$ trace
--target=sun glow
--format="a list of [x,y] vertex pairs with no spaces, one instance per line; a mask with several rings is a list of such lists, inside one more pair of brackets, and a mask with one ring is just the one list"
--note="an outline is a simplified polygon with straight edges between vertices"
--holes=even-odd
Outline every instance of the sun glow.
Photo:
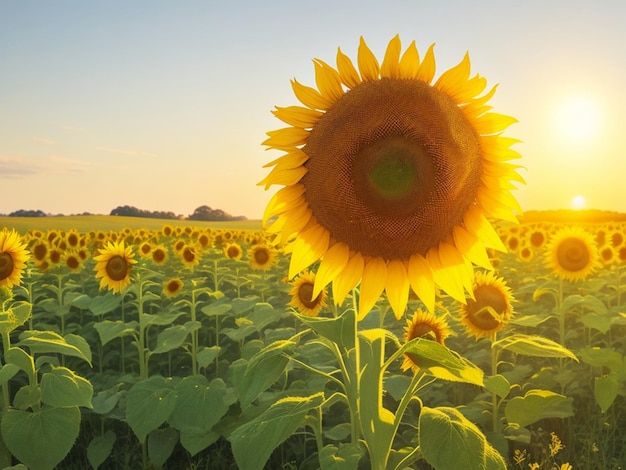
[[571,203],[572,209],[577,210],[581,210],[586,208],[587,204],[586,200],[582,195],[578,195],[573,198]]
[[556,120],[559,132],[569,141],[580,143],[588,140],[594,136],[598,132],[600,125],[600,114],[596,103],[589,99],[582,97],[572,97],[562,103],[557,113]]

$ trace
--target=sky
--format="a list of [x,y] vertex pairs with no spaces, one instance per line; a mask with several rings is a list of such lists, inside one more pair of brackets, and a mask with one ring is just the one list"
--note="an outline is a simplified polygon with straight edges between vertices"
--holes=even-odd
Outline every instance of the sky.
[[261,146],[267,131],[285,126],[270,113],[275,106],[299,105],[289,83],[293,78],[314,88],[314,57],[334,65],[338,47],[355,61],[361,35],[380,61],[390,39],[398,33],[405,49],[414,39],[421,54],[434,42],[438,76],[461,60],[469,52],[473,74],[478,73],[499,88],[490,103],[499,112],[519,119],[504,134],[522,140],[515,147],[522,155],[520,172],[528,183],[514,192],[524,211],[582,207],[626,212],[626,156],[624,150],[626,111],[626,3],[622,0],[432,1],[420,0],[212,1],[151,1],[1,0],[0,11],[0,215],[23,209],[55,214],[104,213],[125,204],[149,211],[169,211],[186,216],[202,205],[257,220],[277,186],[267,191],[257,184],[269,171],[262,166],[282,154]]

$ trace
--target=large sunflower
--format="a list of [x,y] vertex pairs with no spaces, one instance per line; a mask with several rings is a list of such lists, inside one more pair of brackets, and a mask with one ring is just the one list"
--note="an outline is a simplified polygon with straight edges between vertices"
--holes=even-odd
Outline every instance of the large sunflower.
[[94,269],[96,270],[96,278],[101,278],[100,285],[101,289],[105,287],[116,293],[119,292],[130,283],[130,276],[132,265],[137,262],[134,258],[131,247],[125,247],[124,241],[119,242],[108,242],[104,248],[100,249],[99,254],[93,258],[98,262]]
[[558,277],[566,280],[573,281],[583,280],[593,273],[599,267],[599,256],[597,246],[592,235],[579,227],[574,226],[564,228],[555,233],[549,242],[546,261],[548,265]]
[[270,199],[263,218],[279,217],[268,229],[277,234],[276,243],[285,242],[297,233],[292,249],[289,278],[320,260],[313,297],[332,281],[335,301],[340,305],[349,291],[360,282],[359,319],[366,315],[384,290],[398,319],[404,314],[410,286],[432,312],[436,284],[457,300],[465,301],[465,290],[471,289],[473,263],[491,269],[485,247],[506,250],[487,218],[492,217],[516,221],[513,211],[521,211],[511,192],[511,180],[523,182],[514,165],[505,162],[520,156],[509,147],[517,141],[500,135],[516,119],[491,112],[487,102],[494,94],[495,87],[483,95],[487,81],[479,76],[470,77],[470,61],[467,54],[459,64],[444,73],[432,84],[436,69],[432,45],[421,61],[414,41],[402,55],[399,36],[390,41],[381,65],[362,38],[357,57],[358,72],[352,61],[339,50],[336,69],[321,60],[314,60],[317,89],[292,81],[293,92],[304,106],[277,107],[272,113],[290,126],[270,132],[264,145],[287,153],[266,165],[274,167],[260,185],[285,185]]
[[6,227],[0,233],[0,286],[6,286],[10,289],[15,285],[19,284],[30,253],[26,250],[26,243],[21,240],[19,233],[14,230],[9,231]]

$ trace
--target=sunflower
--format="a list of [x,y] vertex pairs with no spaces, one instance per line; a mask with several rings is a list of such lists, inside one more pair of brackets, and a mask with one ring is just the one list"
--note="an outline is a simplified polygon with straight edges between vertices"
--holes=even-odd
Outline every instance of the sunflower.
[[[452,332],[443,316],[437,316],[432,312],[426,312],[421,309],[417,309],[414,313],[412,318],[407,320],[404,337],[405,343],[417,338],[433,340],[444,346],[444,341]],[[403,371],[411,369],[415,372],[419,371],[418,359],[415,355],[409,354],[404,354],[404,360],[401,367]]]
[[226,243],[223,248],[224,253],[227,258],[235,260],[240,260],[243,255],[243,251],[241,247],[238,243],[232,242],[234,243]]
[[73,249],[65,251],[63,257],[66,267],[72,271],[76,272],[81,270],[83,266],[84,262],[79,253],[77,249]]
[[29,251],[26,250],[26,245],[21,238],[17,231],[13,229],[10,231],[5,228],[0,233],[0,286],[6,286],[10,289],[15,285],[20,283],[22,274],[26,266],[26,262],[29,257]]
[[191,245],[186,244],[180,251],[178,255],[181,260],[186,268],[192,270],[199,264],[200,258],[195,247]]
[[489,337],[493,338],[496,332],[500,331],[511,318],[513,309],[512,307],[513,297],[510,289],[502,278],[496,276],[491,272],[477,272],[474,279],[473,292],[473,299],[467,299],[467,303],[461,306],[461,322],[465,327],[468,333],[478,338],[483,337]]
[[158,265],[162,265],[168,258],[168,252],[165,246],[163,245],[158,245],[153,248],[151,253],[153,262]]
[[174,230],[172,226],[168,224],[166,224],[162,227],[161,232],[161,234],[166,237],[169,237],[173,235]]
[[248,256],[251,268],[255,270],[267,271],[270,270],[277,256],[276,250],[271,247],[264,244],[255,244],[248,251]]
[[108,242],[105,247],[99,250],[99,255],[93,257],[97,262],[95,268],[96,272],[96,278],[101,278],[100,285],[100,289],[106,287],[115,293],[119,292],[130,283],[130,276],[132,265],[136,263],[130,246],[126,247],[123,241],[119,242]]
[[152,244],[148,241],[144,241],[139,244],[138,254],[143,258],[149,258],[151,255],[152,248]]
[[297,308],[300,313],[306,316],[315,317],[318,315],[322,308],[326,306],[326,302],[327,296],[326,289],[322,289],[314,298],[313,294],[312,296],[316,277],[315,273],[308,271],[304,271],[296,278],[291,283],[292,287],[288,294],[293,298],[287,305]]
[[564,228],[555,233],[549,242],[546,259],[548,265],[558,277],[565,280],[574,281],[585,279],[595,271],[598,266],[599,260],[598,250],[592,235],[581,228],[573,226]]
[[31,249],[34,259],[36,263],[42,262],[47,259],[48,251],[48,246],[46,242],[42,240],[38,240],[32,245]]
[[163,288],[162,293],[165,297],[170,298],[174,297],[180,293],[184,285],[183,281],[179,278],[172,278],[167,280],[163,284]]
[[71,229],[70,231],[65,234],[65,240],[67,244],[70,248],[77,248],[79,245],[82,237],[80,235],[76,229]]
[[[500,135],[516,119],[492,112],[486,104],[495,92],[495,87],[483,95],[487,80],[477,75],[471,78],[469,55],[434,81],[435,61],[432,45],[421,61],[414,41],[402,55],[399,36],[395,36],[389,43],[381,65],[362,38],[357,57],[358,71],[344,52],[337,51],[337,69],[320,60],[314,60],[317,89],[292,81],[293,92],[304,106],[277,107],[272,113],[290,127],[268,132],[266,146],[286,153],[265,166],[275,167],[259,185],[283,185],[270,200],[264,214],[264,221],[279,216],[268,230],[279,235],[277,242],[285,242],[297,233],[292,249],[289,278],[321,260],[313,293],[314,297],[332,280],[333,289],[346,294],[360,282],[359,319],[367,313],[385,289],[397,319],[404,315],[410,286],[432,312],[436,285],[461,302],[471,286],[474,264],[491,269],[484,246],[507,251],[487,217],[518,221],[512,212],[521,211],[510,190],[515,188],[511,181],[524,182],[509,161],[520,155],[509,147],[518,141]],[[341,295],[334,298],[339,305],[344,301]]]

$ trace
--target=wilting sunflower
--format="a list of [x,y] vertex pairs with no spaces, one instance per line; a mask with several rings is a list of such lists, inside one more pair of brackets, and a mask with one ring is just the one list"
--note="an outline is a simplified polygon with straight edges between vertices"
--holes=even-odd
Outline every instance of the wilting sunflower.
[[292,287],[288,294],[293,298],[288,305],[296,308],[301,314],[312,317],[316,317],[324,306],[326,306],[326,302],[327,296],[326,289],[322,289],[316,296],[313,296],[313,292],[316,276],[314,272],[304,271],[296,278],[291,283]]
[[[432,340],[444,345],[444,341],[452,332],[443,316],[437,316],[432,312],[426,312],[421,309],[417,309],[412,318],[408,320],[405,329],[404,339],[406,343],[417,338]],[[401,367],[403,371],[411,369],[416,373],[419,369],[419,360],[415,355],[409,354],[404,354],[404,360]]]
[[248,251],[248,256],[251,268],[254,270],[269,271],[276,259],[277,254],[275,249],[265,244],[255,244]]
[[476,272],[472,291],[474,299],[467,299],[467,303],[461,306],[461,322],[465,327],[468,333],[478,338],[483,337],[493,338],[496,332],[500,331],[511,318],[513,309],[512,307],[513,297],[510,289],[502,278],[496,276],[491,272]]
[[0,286],[6,286],[10,289],[15,285],[19,284],[30,253],[26,250],[26,244],[21,238],[18,232],[13,229],[10,231],[5,228],[0,233]]
[[105,287],[111,290],[115,293],[119,292],[130,283],[130,275],[132,267],[136,262],[130,246],[126,247],[123,241],[119,242],[108,242],[105,247],[99,250],[100,254],[93,257],[97,262],[95,268],[96,274],[96,278],[101,278],[100,285],[100,289]]
[[172,298],[180,293],[184,285],[183,281],[179,278],[174,278],[166,280],[163,284],[163,288],[162,293],[166,298]]
[[277,107],[273,114],[289,126],[270,132],[263,144],[286,154],[265,165],[274,167],[260,185],[285,185],[269,201],[263,220],[279,217],[268,229],[278,235],[276,242],[286,242],[295,233],[288,278],[321,260],[313,293],[314,297],[332,280],[336,303],[341,304],[348,292],[360,282],[359,318],[365,316],[384,290],[398,319],[404,314],[410,286],[430,310],[434,309],[435,283],[457,300],[465,302],[465,290],[471,289],[473,263],[491,269],[485,247],[506,250],[487,217],[517,221],[512,211],[521,211],[511,192],[512,180],[524,182],[509,161],[520,155],[509,147],[518,141],[500,135],[516,119],[493,112],[487,104],[496,87],[483,94],[487,80],[477,75],[470,78],[470,61],[467,54],[458,65],[443,73],[433,84],[435,61],[432,45],[421,61],[414,41],[402,55],[399,36],[390,41],[381,65],[362,38],[357,55],[358,72],[352,61],[339,50],[336,69],[321,60],[314,60],[317,89],[292,81],[293,92],[304,106]]
[[571,281],[576,281],[585,279],[595,271],[599,263],[599,257],[597,247],[592,235],[579,227],[574,226],[564,228],[555,233],[549,242],[546,260],[548,265],[558,277]]

